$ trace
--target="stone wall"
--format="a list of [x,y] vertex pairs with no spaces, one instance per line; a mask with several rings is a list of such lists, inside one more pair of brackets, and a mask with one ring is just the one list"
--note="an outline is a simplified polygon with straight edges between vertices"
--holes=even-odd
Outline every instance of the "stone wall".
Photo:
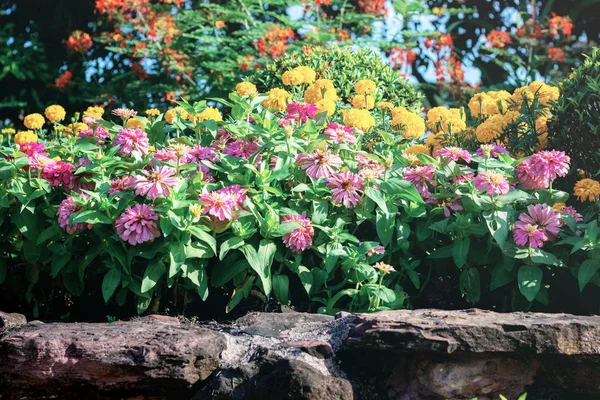
[[170,317],[150,316],[125,322],[103,323],[56,323],[28,322],[20,315],[0,313],[0,399],[121,399],[313,399],[317,400],[366,399],[499,399],[499,393],[512,400],[527,390],[529,399],[600,399],[600,317],[580,317],[562,314],[502,314],[478,310],[452,311],[426,310],[354,315],[342,313],[335,317],[296,313],[270,314],[252,313],[229,325],[193,324]]

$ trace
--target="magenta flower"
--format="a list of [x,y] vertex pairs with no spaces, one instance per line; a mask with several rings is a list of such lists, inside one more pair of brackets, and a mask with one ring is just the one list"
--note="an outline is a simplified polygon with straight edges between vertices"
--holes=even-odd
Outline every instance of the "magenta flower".
[[88,129],[79,131],[78,137],[83,137],[85,136],[90,137],[94,137],[98,139],[100,144],[104,143],[104,139],[108,139],[110,136],[107,130],[101,126],[98,126],[94,129]]
[[530,159],[525,160],[518,165],[515,170],[515,176],[519,184],[526,189],[532,190],[545,189],[549,187],[550,181],[543,175],[538,174],[534,171],[533,166],[533,162],[530,157]]
[[471,154],[467,150],[457,147],[452,146],[450,147],[445,147],[435,152],[434,156],[443,158],[447,161],[451,161],[458,162],[461,158],[467,163],[471,163]]
[[249,141],[236,140],[232,143],[228,145],[223,152],[224,154],[228,154],[232,156],[232,157],[248,159],[255,153],[257,152],[259,148],[256,144]]
[[366,255],[370,257],[376,254],[382,255],[385,253],[385,249],[384,246],[380,245],[377,245],[377,246],[367,251]]
[[287,112],[286,119],[297,120],[295,121],[301,120],[302,122],[306,122],[307,118],[314,119],[315,114],[318,110],[317,106],[313,104],[302,103],[296,102],[298,103],[287,104]]
[[543,247],[543,244],[547,239],[546,235],[535,225],[529,224],[525,222],[521,221],[517,221],[514,225],[513,230],[513,237],[516,244],[520,246],[525,246],[529,243],[530,248],[539,248]]
[[543,242],[555,240],[558,236],[561,226],[561,219],[559,214],[546,204],[538,204],[527,206],[528,213],[523,213],[519,216],[519,220],[514,224],[513,234],[515,241],[518,245],[524,246],[529,241],[531,248],[541,248]]
[[114,145],[119,145],[120,147],[118,152],[122,155],[126,156],[130,156],[134,151],[144,156],[148,155],[149,140],[146,133],[137,127],[136,129],[124,129],[114,137]]
[[509,192],[510,188],[509,182],[506,177],[502,174],[497,172],[491,171],[487,171],[483,172],[480,172],[474,180],[474,184],[476,189],[482,191],[487,189],[487,193],[491,196],[495,194],[505,194]]
[[34,153],[30,158],[29,162],[29,166],[32,168],[42,170],[49,167],[51,164],[55,164],[56,162],[48,157],[44,154],[40,153]]
[[42,169],[41,173],[41,177],[45,179],[53,186],[57,186],[62,185],[67,188],[71,188],[73,181],[75,178],[73,173],[74,165],[67,162],[59,161],[57,162],[49,163]]
[[563,151],[552,150],[548,151],[541,151],[530,156],[531,167],[534,173],[541,176],[546,180],[550,182],[556,179],[558,176],[563,177],[567,175],[570,167],[570,157],[565,154]]
[[246,198],[247,189],[242,188],[240,185],[230,185],[232,186],[225,187],[216,191],[216,192],[220,193],[224,193],[230,196],[234,201],[237,207],[241,208],[247,197]]
[[211,161],[209,162],[214,163],[217,161],[217,153],[213,147],[203,147],[199,145],[195,145],[189,150],[189,155],[193,157],[193,161],[190,162],[199,163],[203,160]]
[[111,182],[109,190],[109,194],[111,195],[133,189],[135,186],[135,178],[130,176],[123,176],[123,177],[115,179]]
[[141,175],[135,176],[135,182],[136,194],[145,196],[149,199],[152,200],[162,196],[168,196],[172,187],[177,184],[178,178],[172,176],[177,173],[174,168],[170,168],[166,166],[162,166],[160,167],[156,167],[151,171],[142,170]]
[[365,181],[358,175],[348,171],[344,172],[336,173],[327,178],[327,186],[331,188],[332,196],[332,201],[337,204],[342,203],[346,208],[350,208],[351,205],[355,206],[362,201],[362,187]]
[[577,211],[574,207],[570,206],[566,206],[560,211],[563,213],[565,213],[571,216],[575,219],[576,222],[582,222],[583,220],[583,216],[579,213]]
[[27,143],[19,144],[19,151],[26,154],[28,157],[32,157],[37,154],[47,156],[48,154],[42,150],[46,147],[42,144],[35,143],[33,142],[29,142],[31,143]]
[[342,164],[341,158],[335,154],[329,153],[326,145],[323,150],[317,150],[312,153],[308,153],[298,154],[295,160],[299,167],[304,170],[307,175],[314,179],[318,179],[322,177],[328,178],[328,177],[332,176],[336,169],[340,168]]
[[65,230],[69,234],[73,234],[77,232],[86,228],[90,229],[94,226],[90,224],[81,223],[71,224],[69,222],[70,215],[83,209],[83,206],[77,206],[73,198],[72,197],[68,197],[59,204],[57,213],[59,226]]
[[476,152],[476,155],[483,157],[493,158],[497,158],[499,154],[510,154],[501,144],[493,143],[489,144],[484,144],[479,147]]
[[461,170],[462,174],[455,177],[455,184],[459,184],[472,181],[474,178],[474,172],[469,169],[468,167],[464,166],[459,166],[460,170]]
[[135,206],[127,208],[115,222],[115,226],[117,233],[122,240],[126,241],[131,245],[141,244],[145,242],[152,241],[160,236],[160,232],[156,222],[159,217],[150,205],[142,204],[136,204]]
[[300,215],[287,215],[282,217],[282,223],[289,222],[296,222],[302,225],[302,226],[290,232],[283,236],[283,242],[292,252],[301,253],[308,249],[312,246],[312,241],[314,234],[314,228],[312,227],[312,223],[310,219],[306,218],[306,213],[304,212]]
[[463,208],[459,201],[460,200],[460,196],[458,196],[451,199],[447,199],[442,201],[439,205],[443,208],[445,217],[449,218],[454,212],[463,210]]
[[[177,162],[178,158],[176,153],[173,151],[168,150],[164,149],[162,149],[157,151],[151,156],[154,158],[164,163],[165,162],[170,161]],[[150,165],[154,165],[153,161]]]
[[246,190],[237,185],[234,185],[229,187],[223,188],[213,192],[201,194],[198,199],[205,204],[202,213],[213,217],[220,221],[228,221],[232,219],[234,210],[238,207],[241,207],[246,198]]
[[120,117],[124,119],[130,118],[137,115],[137,111],[131,109],[125,108],[119,108],[112,110],[112,114]]
[[354,135],[354,128],[335,123],[332,122],[328,124],[327,128],[324,130],[324,134],[331,140],[336,144],[344,143],[353,144],[357,143],[357,139]]
[[403,178],[408,181],[414,184],[417,190],[422,197],[428,197],[433,194],[429,191],[428,184],[435,185],[434,177],[435,173],[435,166],[432,164],[425,166],[409,167],[405,169]]

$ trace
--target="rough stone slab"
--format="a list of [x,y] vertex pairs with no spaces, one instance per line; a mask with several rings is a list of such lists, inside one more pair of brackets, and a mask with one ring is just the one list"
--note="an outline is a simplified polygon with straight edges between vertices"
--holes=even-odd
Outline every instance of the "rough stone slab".
[[347,319],[351,329],[346,344],[358,348],[374,348],[380,350],[391,350],[406,353],[427,352],[451,354],[456,352],[477,353],[500,353],[579,356],[600,356],[600,317],[592,316],[577,316],[565,314],[519,313],[500,313],[475,309],[455,311],[429,310],[408,310],[390,311],[352,316],[347,314],[338,315],[340,319]]
[[218,332],[192,326],[161,322],[151,319],[142,319],[128,322],[102,323],[38,323],[25,325],[15,330],[10,330],[0,337],[0,386],[16,388],[22,386],[29,390],[65,387],[76,385],[107,391],[134,389],[158,391],[186,388],[207,378],[219,365],[219,357],[226,345],[225,337]]
[[23,325],[27,323],[27,319],[24,315],[15,313],[5,313],[0,311],[0,332],[9,329]]

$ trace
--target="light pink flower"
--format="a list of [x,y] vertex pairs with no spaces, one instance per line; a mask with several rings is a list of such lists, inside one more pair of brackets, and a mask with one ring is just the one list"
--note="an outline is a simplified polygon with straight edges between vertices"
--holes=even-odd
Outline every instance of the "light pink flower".
[[471,163],[471,154],[466,150],[459,147],[452,146],[450,147],[445,147],[435,152],[434,156],[443,158],[448,161],[452,161],[457,162],[462,159],[467,163]]
[[298,154],[295,160],[299,167],[305,171],[307,175],[314,179],[318,179],[322,177],[328,178],[328,177],[332,176],[336,169],[340,168],[342,164],[342,160],[338,155],[330,153],[326,145],[323,150],[317,150],[312,153],[308,153]]
[[248,159],[255,153],[258,151],[259,147],[255,143],[248,141],[237,140],[232,143],[228,145],[223,152],[224,154],[228,154],[234,157]]
[[201,194],[198,199],[205,204],[202,211],[203,214],[207,214],[215,218],[220,221],[227,221],[233,219],[233,213],[236,208],[241,208],[246,198],[246,189],[241,188],[239,185],[233,185],[213,192]]
[[134,150],[144,156],[148,155],[149,140],[146,133],[138,128],[133,129],[124,129],[114,137],[114,145],[119,145],[120,147],[118,152],[123,156],[130,156]]
[[428,184],[435,185],[434,177],[435,173],[435,166],[432,164],[424,166],[417,166],[413,168],[411,167],[406,168],[404,172],[404,179],[414,184],[417,190],[422,197],[428,197],[433,194],[429,191]]
[[481,191],[487,189],[487,193],[491,196],[495,194],[505,194],[509,192],[510,188],[509,183],[507,179],[503,174],[493,171],[486,171],[484,172],[480,172],[474,180],[474,184],[476,189]]
[[354,128],[335,123],[332,122],[328,124],[327,128],[324,130],[324,134],[331,140],[336,144],[344,143],[353,144],[357,143],[357,139],[354,135]]
[[583,216],[579,213],[577,211],[574,207],[570,206],[566,206],[560,211],[563,213],[565,213],[571,216],[575,219],[576,222],[582,222],[583,220]]
[[380,245],[377,245],[377,246],[367,251],[366,255],[370,257],[376,254],[382,255],[385,253],[385,249],[384,246]]
[[546,180],[551,182],[557,178],[557,176],[563,177],[567,175],[570,167],[570,158],[564,152],[555,150],[545,150],[534,154],[530,157],[531,167],[534,173],[541,176]]
[[115,179],[111,182],[109,190],[109,194],[111,195],[133,189],[135,186],[135,178],[130,176],[123,176]]
[[310,219],[306,218],[306,213],[304,212],[300,215],[287,215],[282,217],[282,223],[289,222],[296,222],[302,225],[302,226],[294,230],[283,236],[283,242],[292,252],[299,253],[303,252],[311,247],[314,234],[314,228],[312,227],[312,223]]
[[32,142],[28,143],[19,144],[19,151],[26,154],[28,157],[32,157],[37,154],[45,156],[49,155],[47,153],[43,151],[45,147],[43,144],[36,143]]
[[152,200],[162,196],[168,196],[172,187],[177,184],[178,178],[172,176],[176,174],[176,169],[165,166],[156,167],[151,171],[142,170],[141,175],[135,176],[135,182],[136,194],[145,196],[149,199]]
[[296,102],[298,103],[287,104],[287,112],[286,119],[297,120],[295,121],[301,120],[302,122],[306,122],[307,118],[314,119],[315,115],[319,108],[315,104],[302,103]]
[[[178,157],[176,153],[172,151],[164,149],[163,149],[156,151],[152,156],[153,158],[158,160],[164,163],[165,162],[170,161],[177,162]],[[151,165],[153,166],[154,164],[151,160]]]
[[107,130],[100,126],[98,126],[94,129],[88,129],[79,131],[78,137],[83,137],[85,136],[90,137],[94,137],[98,139],[99,139],[99,144],[103,144],[105,139],[108,139],[110,136]]
[[90,224],[81,223],[71,224],[69,222],[70,215],[83,209],[83,206],[77,206],[74,199],[72,197],[68,197],[59,204],[57,213],[59,226],[65,230],[69,234],[73,234],[77,232],[86,228],[90,229],[94,226]]
[[539,248],[543,247],[543,244],[547,239],[546,235],[536,226],[538,225],[530,224],[522,221],[518,221],[514,224],[513,231],[513,237],[516,244],[520,246],[524,246],[528,244],[532,248]]
[[497,158],[499,154],[510,154],[501,144],[495,143],[490,143],[488,144],[484,144],[479,147],[476,152],[476,155],[483,157],[488,156],[486,157]]
[[362,201],[362,189],[364,181],[359,175],[346,171],[347,172],[336,173],[327,178],[327,186],[331,188],[332,196],[332,201],[337,204],[342,203],[346,208],[350,208],[351,205],[355,206]]
[[120,117],[124,119],[130,118],[137,115],[137,111],[131,109],[125,108],[119,108],[112,110],[112,114]]
[[51,159],[46,155],[38,153],[34,153],[30,158],[29,163],[30,168],[32,168],[42,170],[53,164],[57,162]]
[[160,232],[156,222],[159,217],[150,205],[142,204],[136,204],[135,206],[127,208],[115,222],[115,226],[117,233],[121,239],[132,245],[140,244],[145,242],[152,241],[160,236]]
[[531,159],[527,159],[522,162],[516,167],[515,172],[515,176],[519,184],[526,189],[532,190],[545,189],[549,187],[550,181],[543,175],[538,174],[534,171],[533,167],[533,163]]
[[[555,240],[558,236],[561,226],[561,219],[559,214],[546,204],[538,204],[527,206],[528,213],[522,213],[519,217],[519,221],[516,222],[513,229],[513,234],[516,244],[524,246],[528,239],[532,248],[538,248],[542,247],[542,242],[551,241]],[[541,236],[537,231],[541,232]]]
[[364,180],[371,181],[380,177],[385,174],[385,167],[377,161],[373,159],[362,154],[357,154],[356,157],[358,164],[359,171],[358,173]]

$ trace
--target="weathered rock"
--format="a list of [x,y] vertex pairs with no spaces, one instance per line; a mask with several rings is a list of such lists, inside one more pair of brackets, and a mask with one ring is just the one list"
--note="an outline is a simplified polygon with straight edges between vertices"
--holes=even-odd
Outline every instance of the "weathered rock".
[[252,335],[256,335],[268,337],[281,338],[289,335],[290,330],[296,330],[303,329],[307,331],[326,329],[328,324],[334,320],[334,317],[320,314],[290,313],[250,313],[245,316],[237,320],[235,324],[239,331]]
[[287,342],[282,345],[284,347],[293,348],[297,348],[306,353],[314,357],[319,358],[326,359],[332,357],[334,353],[333,349],[330,343],[320,340],[303,340],[305,341]]
[[0,312],[0,332],[5,329],[9,329],[23,325],[27,323],[27,320],[25,316],[20,314],[14,313],[8,313]]
[[54,394],[62,388],[75,385],[105,392],[131,390],[153,393],[188,388],[192,385],[207,378],[219,365],[219,355],[225,349],[226,339],[221,333],[192,326],[181,326],[147,319],[128,322],[85,324],[52,323],[37,325],[24,325],[20,329],[9,331],[0,340],[0,388],[40,393],[47,392]]

